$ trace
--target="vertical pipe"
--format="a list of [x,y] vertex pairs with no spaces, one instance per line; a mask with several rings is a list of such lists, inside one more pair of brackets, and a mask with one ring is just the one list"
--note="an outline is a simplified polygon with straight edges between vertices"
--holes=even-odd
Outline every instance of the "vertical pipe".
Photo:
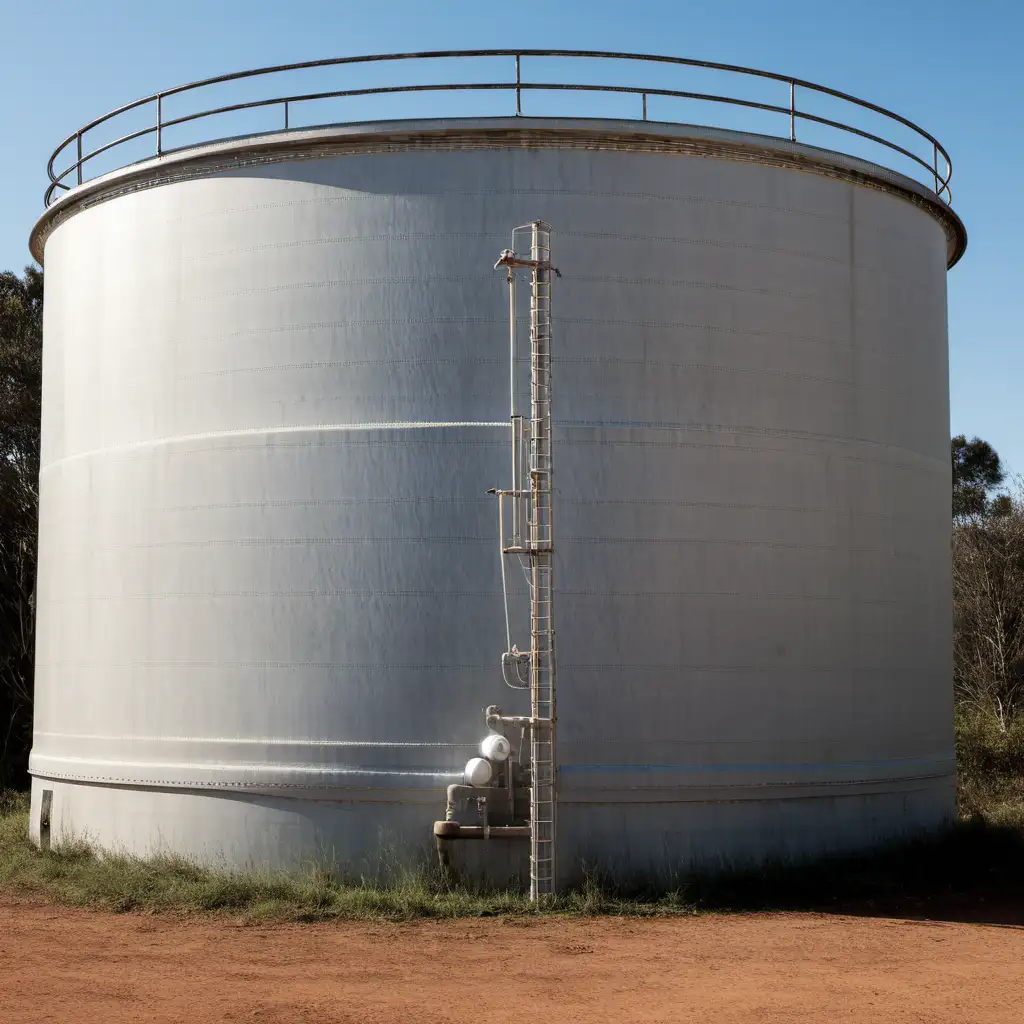
[[80,186],[83,182],[82,161],[82,133],[80,130],[77,134],[77,182]]
[[796,141],[795,122],[795,82],[791,80],[790,85],[790,137],[791,141]]
[[[510,422],[511,450],[511,462],[512,466],[511,485],[512,494],[511,499],[511,526],[510,541],[512,546],[521,546],[521,540],[519,526],[519,503],[520,499],[518,493],[520,489],[519,480],[519,425],[517,416],[512,416]],[[504,535],[502,535],[502,542],[504,545]],[[499,503],[503,500],[499,497]],[[511,650],[510,645],[507,650]]]
[[[499,560],[501,576],[503,600],[505,616],[506,638],[506,651],[511,652],[512,647],[505,560],[506,556],[503,550],[505,544],[504,523],[504,509],[503,496],[497,494],[498,516]],[[513,439],[513,465],[515,460]],[[513,501],[513,514],[515,510],[515,505]]]
[[[511,487],[514,492],[520,489],[518,466],[518,448],[519,442],[516,406],[515,379],[515,368],[517,348],[516,327],[516,283],[513,267],[508,267],[509,324],[509,346],[510,422],[512,453],[512,482]],[[512,544],[519,544],[519,505],[520,499],[517,494],[512,494]],[[499,504],[503,500],[499,497]]]
[[156,124],[157,142],[156,147],[158,156],[162,154],[162,94],[158,94],[156,98],[157,104],[157,120]]
[[510,394],[510,418],[514,419],[516,414],[515,376],[516,342],[516,284],[513,270],[510,266],[508,273],[509,317],[510,364],[509,368]]
[[521,115],[521,88],[520,90],[521,80],[520,55],[517,52],[515,56],[516,78],[516,114],[517,116]]

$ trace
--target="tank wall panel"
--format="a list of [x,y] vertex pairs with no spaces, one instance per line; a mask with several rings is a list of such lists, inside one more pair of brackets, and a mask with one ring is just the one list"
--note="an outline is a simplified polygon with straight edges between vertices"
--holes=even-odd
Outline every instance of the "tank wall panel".
[[[553,224],[555,253],[556,560],[562,834],[571,856],[620,857],[614,836],[638,823],[626,859],[640,866],[677,826],[721,830],[699,856],[741,853],[797,815],[799,847],[823,847],[835,812],[845,843],[898,833],[906,786],[925,792],[906,819],[924,828],[949,814],[952,770],[945,234],[928,212],[875,189],[778,168],[677,155],[526,150],[351,155],[242,169],[143,190],[75,213],[48,240],[35,774],[64,782],[69,819],[85,828],[94,807],[105,838],[116,801],[83,784],[264,794],[328,804],[286,812],[321,824],[296,826],[299,846],[325,826],[338,850],[362,857],[366,822],[426,830],[481,734],[484,705],[526,710],[496,669],[504,642],[494,505],[485,490],[508,483],[505,280],[490,269],[514,225],[540,217]],[[258,801],[203,832],[237,861],[246,849],[242,831],[285,812]],[[524,647],[525,587],[517,569],[510,577],[516,640]],[[160,796],[162,832],[175,835],[189,801]],[[112,826],[110,834],[140,849],[146,828]],[[363,817],[324,812],[339,800]]]

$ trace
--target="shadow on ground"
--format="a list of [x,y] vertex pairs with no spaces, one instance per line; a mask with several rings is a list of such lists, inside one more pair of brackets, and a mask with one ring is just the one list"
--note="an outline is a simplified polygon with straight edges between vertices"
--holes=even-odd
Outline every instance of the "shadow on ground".
[[1024,833],[1018,828],[994,825],[977,820],[961,823],[940,834],[867,854],[829,856],[803,865],[769,865],[762,868],[718,873],[692,879],[686,885],[687,896],[702,909],[737,911],[794,910],[828,912],[870,917],[891,916],[923,921],[977,923],[1024,928]]

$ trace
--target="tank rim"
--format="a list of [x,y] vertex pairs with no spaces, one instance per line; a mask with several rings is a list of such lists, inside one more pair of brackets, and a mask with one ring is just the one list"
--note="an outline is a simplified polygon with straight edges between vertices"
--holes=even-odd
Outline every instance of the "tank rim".
[[942,225],[947,241],[947,268],[953,268],[967,248],[967,229],[953,209],[915,180],[883,166],[836,151],[766,135],[677,123],[594,118],[515,117],[417,119],[358,122],[246,135],[170,150],[76,185],[45,209],[31,230],[29,249],[42,267],[47,238],[58,225],[77,212],[132,193],[184,180],[208,177],[240,168],[345,155],[401,153],[419,150],[463,151],[477,149],[567,149],[631,152],[724,159],[820,175],[891,193],[925,210]]

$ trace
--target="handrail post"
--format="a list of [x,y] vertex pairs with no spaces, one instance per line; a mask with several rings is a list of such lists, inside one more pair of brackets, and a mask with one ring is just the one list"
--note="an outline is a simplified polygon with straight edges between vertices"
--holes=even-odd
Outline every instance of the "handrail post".
[[521,81],[520,54],[516,52],[515,57],[516,79],[516,115],[521,116]]
[[157,142],[156,148],[158,156],[162,155],[162,94],[158,93],[156,98],[157,102],[156,142]]
[[81,185],[83,181],[82,162],[82,132],[80,131],[76,135],[77,141],[77,181],[78,185]]
[[795,81],[790,80],[790,141],[796,141],[795,122],[795,90],[796,86]]
[[937,144],[933,143],[933,165],[935,184],[935,190],[937,195],[941,198],[941,194],[939,190],[938,154]]
[[647,93],[643,91],[642,96],[642,110],[643,120],[647,121]]
[[288,131],[289,125],[289,101],[285,99],[284,104],[284,129]]

